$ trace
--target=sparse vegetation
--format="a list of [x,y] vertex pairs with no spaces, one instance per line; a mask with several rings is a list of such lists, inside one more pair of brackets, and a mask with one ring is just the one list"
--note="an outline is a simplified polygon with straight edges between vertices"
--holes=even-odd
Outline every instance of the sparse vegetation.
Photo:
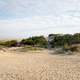
[[[23,51],[24,49],[25,51],[26,47],[23,46],[27,46],[27,48],[27,51],[29,49],[30,50],[32,48],[33,49],[36,49],[36,47],[43,48],[48,48],[46,47],[50,46],[50,48],[62,48],[63,51],[70,51],[75,52],[73,51],[78,51],[77,48],[77,46],[72,47],[73,44],[79,44],[80,42],[80,33],[76,33],[72,35],[70,34],[51,34],[49,35],[49,39],[47,40],[48,39],[43,36],[34,36],[29,38],[23,39],[22,40],[18,42],[17,40],[4,41],[0,41],[0,46],[9,47],[23,47]],[[31,47],[30,49],[29,47],[28,49],[28,46],[32,46]]]
[[[70,34],[63,34],[65,35],[61,34],[52,34],[54,35],[50,34],[49,37],[51,38],[52,36],[52,38],[49,43],[50,46],[51,44],[51,48],[62,48],[63,52],[65,51],[68,52],[66,51],[78,52],[79,51],[78,48],[80,46],[75,46],[75,44],[80,44],[80,33],[77,33],[72,35]],[[74,47],[71,46],[74,45]]]
[[23,46],[23,47],[17,49],[14,51],[23,52],[31,51],[35,51],[44,50],[42,48],[38,47],[27,46]]
[[17,40],[10,40],[12,41],[8,41],[4,42],[4,45],[8,47],[16,47],[17,45]]

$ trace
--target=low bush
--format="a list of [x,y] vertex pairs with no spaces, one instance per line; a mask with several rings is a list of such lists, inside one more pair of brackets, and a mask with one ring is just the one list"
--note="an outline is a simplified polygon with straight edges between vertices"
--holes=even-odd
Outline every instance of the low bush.
[[17,45],[17,41],[15,40],[10,40],[12,41],[8,41],[4,42],[4,46],[9,47],[16,47]]
[[47,40],[42,36],[33,36],[35,37],[26,38],[28,39],[23,39],[20,43],[23,45],[28,45],[36,47],[34,46],[39,47],[47,48],[47,44],[48,44]]

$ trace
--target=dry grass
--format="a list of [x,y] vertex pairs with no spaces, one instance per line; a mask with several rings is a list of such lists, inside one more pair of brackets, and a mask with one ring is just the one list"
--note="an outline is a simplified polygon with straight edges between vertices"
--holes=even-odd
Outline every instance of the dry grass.
[[[42,51],[37,54],[28,54],[30,53],[22,54],[17,54],[6,52],[0,52],[0,80],[80,80],[80,56],[74,55],[67,56],[53,55],[47,53],[49,52],[45,50],[43,51]],[[15,53],[17,53],[16,51]]]

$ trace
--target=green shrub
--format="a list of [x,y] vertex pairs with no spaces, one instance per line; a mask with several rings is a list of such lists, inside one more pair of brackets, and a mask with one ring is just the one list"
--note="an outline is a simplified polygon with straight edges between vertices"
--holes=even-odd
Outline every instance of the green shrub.
[[50,41],[50,45],[53,47],[60,47],[65,45],[66,44],[70,45],[75,44],[80,44],[80,33],[77,33],[72,35],[70,34],[66,34],[62,35],[58,34],[54,34],[52,35],[52,34],[48,36],[52,36],[52,38],[54,38]]
[[17,45],[17,41],[15,40],[10,40],[12,41],[8,41],[4,42],[4,46],[9,47],[16,47]]
[[33,36],[35,37],[26,38],[28,39],[23,39],[21,42],[21,44],[26,45],[34,46],[38,47],[42,47],[46,48],[47,46],[47,40],[42,36]]

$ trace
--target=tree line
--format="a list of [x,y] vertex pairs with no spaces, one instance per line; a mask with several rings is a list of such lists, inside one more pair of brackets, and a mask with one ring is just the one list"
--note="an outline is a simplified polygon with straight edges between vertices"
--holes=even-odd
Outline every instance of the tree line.
[[74,33],[76,34],[71,35],[73,34],[50,34],[49,37],[51,40],[49,43],[50,44],[52,48],[66,45],[79,44],[80,42],[80,33]]
[[79,44],[80,42],[80,33],[74,33],[76,34],[71,35],[73,34],[50,34],[49,33],[48,38],[46,38],[43,36],[35,36],[24,39],[23,39],[20,41],[14,40],[4,41],[0,41],[0,45],[2,46],[11,47],[23,46],[28,45],[35,47],[49,48],[47,47],[50,46],[52,48],[56,47],[60,47],[66,45]]
[[0,41],[0,45],[2,46],[11,47],[17,47],[29,45],[29,46],[38,47],[47,48],[47,41],[45,37],[43,36],[33,36],[35,37],[31,37],[29,38],[23,39],[20,41],[14,40],[4,41]]

